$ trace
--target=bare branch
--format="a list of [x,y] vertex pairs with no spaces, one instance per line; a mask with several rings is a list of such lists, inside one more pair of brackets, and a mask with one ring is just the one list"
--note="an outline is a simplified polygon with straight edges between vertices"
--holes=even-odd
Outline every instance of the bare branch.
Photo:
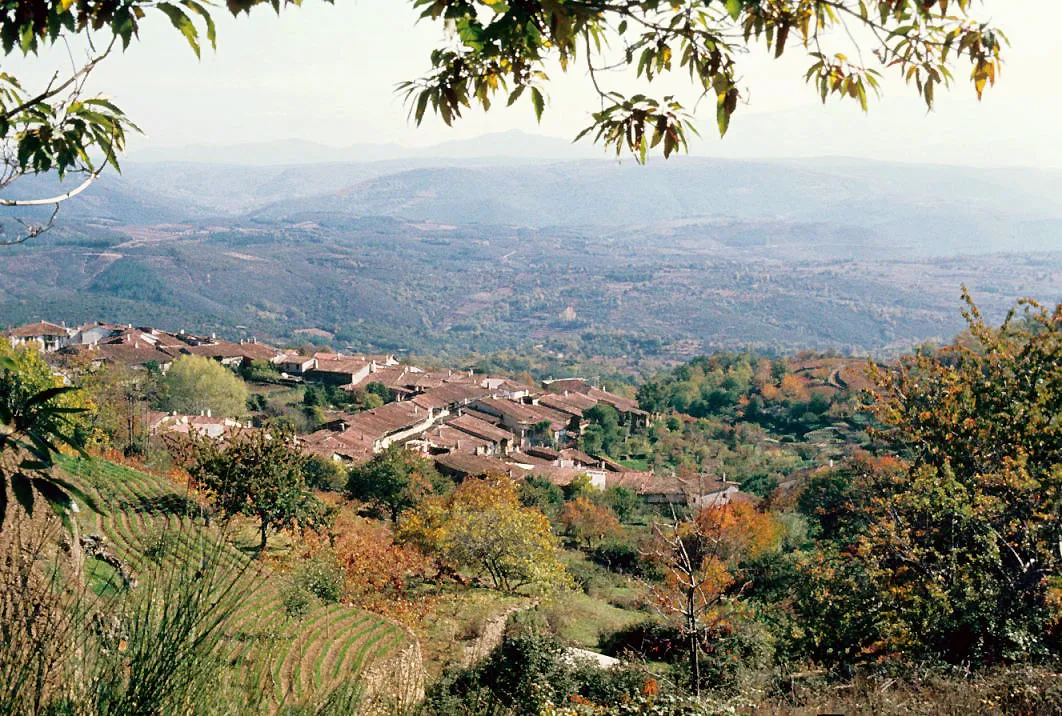
[[54,204],[58,204],[71,198],[81,193],[99,177],[103,167],[90,174],[86,180],[82,182],[79,186],[67,193],[43,199],[21,200],[16,200],[0,199],[0,206],[15,207],[38,206]]

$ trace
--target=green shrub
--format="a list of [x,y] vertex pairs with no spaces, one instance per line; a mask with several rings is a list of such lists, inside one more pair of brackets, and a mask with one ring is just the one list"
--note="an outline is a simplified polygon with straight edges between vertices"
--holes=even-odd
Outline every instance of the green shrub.
[[172,554],[177,544],[176,536],[172,531],[163,528],[153,531],[149,537],[146,545],[144,549],[144,555],[149,559],[157,563],[161,561]]
[[656,577],[655,571],[652,566],[637,549],[633,544],[618,540],[613,540],[604,543],[593,550],[590,554],[590,559],[596,564],[616,573],[641,577]]
[[599,645],[603,652],[617,658],[632,657],[642,660],[672,663],[686,656],[686,641],[678,629],[654,619],[647,619],[603,637]]
[[334,553],[327,551],[304,561],[296,568],[293,578],[296,587],[326,602],[333,603],[338,601],[342,595],[344,586],[344,572]]
[[439,716],[490,713],[539,714],[552,705],[568,704],[573,696],[607,707],[616,706],[639,694],[647,678],[640,670],[629,668],[604,669],[568,656],[564,647],[558,640],[541,632],[529,631],[507,638],[481,663],[469,668],[444,672],[440,680],[431,686],[426,695],[425,712]]
[[285,590],[283,600],[284,608],[287,615],[291,618],[295,619],[300,618],[308,612],[312,602],[312,596],[308,591],[294,585]]

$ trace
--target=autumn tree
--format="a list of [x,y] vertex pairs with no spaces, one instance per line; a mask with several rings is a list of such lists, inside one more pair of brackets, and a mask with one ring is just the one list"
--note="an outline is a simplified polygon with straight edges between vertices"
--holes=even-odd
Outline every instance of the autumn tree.
[[397,522],[403,512],[417,505],[422,499],[445,489],[446,481],[438,472],[430,459],[415,453],[398,444],[392,445],[375,455],[365,464],[351,469],[346,487],[350,497],[367,502],[386,512],[393,522]]
[[466,2],[462,0],[415,0],[424,17],[444,23],[454,31],[455,41],[433,51],[429,73],[402,86],[415,121],[421,122],[429,107],[449,125],[475,102],[486,110],[500,97],[511,105],[526,95],[539,118],[546,107],[547,70],[556,62],[564,72],[572,68],[588,73],[601,106],[584,132],[619,152],[626,148],[643,162],[650,148],[660,147],[665,157],[686,145],[687,131],[696,131],[685,102],[673,95],[654,97],[644,91],[626,97],[608,84],[610,69],[631,68],[648,86],[655,78],[675,72],[689,76],[692,99],[707,97],[714,101],[717,130],[725,135],[732,116],[752,92],[741,84],[744,55],[758,46],[778,57],[798,53],[808,58],[807,82],[824,102],[831,96],[853,99],[866,109],[884,71],[891,71],[914,87],[931,108],[937,88],[953,82],[952,66],[967,65],[977,96],[996,79],[1007,40],[1003,33],[990,25],[971,0],[776,0],[767,3],[757,0],[587,0],[583,2]]
[[175,360],[161,382],[161,393],[159,405],[162,410],[194,415],[202,414],[208,411],[217,416],[237,417],[245,413],[248,393],[246,386],[241,379],[218,362],[202,356],[184,355]]
[[559,519],[567,535],[584,544],[588,550],[606,539],[618,536],[621,531],[621,526],[615,514],[608,507],[596,504],[586,497],[580,497],[566,503],[560,512]]
[[340,509],[326,536],[318,535],[309,541],[311,553],[326,551],[334,555],[344,573],[344,598],[363,608],[385,613],[400,618],[415,618],[421,614],[410,594],[411,582],[426,575],[430,563],[424,554],[413,545],[396,543],[391,529],[384,523],[359,517],[350,509]]
[[397,534],[399,541],[418,545],[427,553],[456,569],[466,569],[478,576],[487,576],[495,589],[511,592],[524,589],[537,593],[545,593],[570,584],[570,578],[559,561],[560,549],[547,518],[540,511],[521,505],[517,483],[506,477],[467,480],[448,495],[430,498],[405,514]]
[[966,293],[969,339],[940,350],[924,350],[902,360],[894,370],[878,370],[879,397],[872,407],[884,427],[876,437],[912,463],[907,475],[879,497],[866,535],[857,545],[874,581],[881,586],[883,624],[888,625],[883,648],[925,653],[958,662],[1011,660],[1062,647],[1062,600],[1062,521],[1062,339],[1062,303],[1051,308],[1023,300],[998,329],[989,326]]
[[685,520],[676,519],[666,524],[656,523],[653,528],[653,544],[650,550],[650,556],[664,575],[662,583],[653,587],[653,598],[664,613],[676,617],[687,643],[691,680],[699,696],[701,683],[700,652],[707,629],[725,618],[723,607],[734,591],[736,568],[742,560],[754,558],[778,546],[782,529],[771,515],[760,512],[749,501],[741,500],[701,509]]
[[326,524],[328,516],[323,504],[315,498],[305,481],[304,468],[307,458],[295,447],[293,434],[278,431],[250,430],[236,433],[223,442],[193,432],[187,439],[174,444],[174,453],[189,473],[192,487],[203,491],[226,517],[243,515],[257,519],[260,538],[259,550],[265,550],[270,529],[280,530],[298,528],[319,529]]

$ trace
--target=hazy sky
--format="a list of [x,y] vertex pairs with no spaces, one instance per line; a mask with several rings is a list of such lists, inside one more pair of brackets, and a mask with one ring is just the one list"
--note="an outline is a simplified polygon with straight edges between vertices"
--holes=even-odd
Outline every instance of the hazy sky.
[[[267,7],[233,21],[219,8],[219,48],[197,61],[181,37],[160,19],[143,29],[141,41],[100,68],[93,84],[123,106],[148,135],[136,145],[220,144],[299,138],[335,145],[388,142],[419,146],[513,128],[569,138],[587,123],[594,104],[584,72],[554,73],[549,109],[541,125],[536,125],[529,105],[471,112],[452,130],[431,117],[418,129],[406,120],[406,109],[393,89],[397,82],[417,76],[428,66],[428,52],[444,38],[441,25],[417,21],[410,2],[398,0],[336,0],[336,6],[310,0],[275,16]],[[1062,65],[1062,44],[1057,41],[1057,28],[1062,26],[1062,3],[1057,0],[985,0],[983,13],[1007,31],[1013,43],[1002,78],[980,105],[973,98],[973,86],[962,80],[948,93],[938,92],[938,110],[928,116],[912,91],[893,81],[865,118],[853,102],[822,106],[801,77],[809,61],[798,56],[777,62],[759,54],[746,60],[743,86],[750,91],[751,104],[735,114],[730,134],[720,142],[711,125],[715,108],[702,110],[703,139],[695,146],[695,153],[731,156],[798,156],[837,155],[995,165],[1062,166],[1062,96],[1056,74]],[[7,67],[43,76],[57,67],[61,56],[53,54],[31,62],[8,62]],[[617,84],[627,91],[639,86],[629,77],[616,77]]]

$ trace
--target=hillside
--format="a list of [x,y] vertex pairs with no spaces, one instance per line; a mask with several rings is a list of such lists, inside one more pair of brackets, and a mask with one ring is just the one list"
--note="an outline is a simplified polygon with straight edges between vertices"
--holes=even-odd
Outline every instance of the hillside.
[[[221,647],[226,667],[236,672],[252,691],[261,693],[268,709],[302,702],[364,674],[392,668],[411,652],[420,652],[407,630],[377,615],[338,604],[314,603],[304,615],[293,619],[285,612],[284,595],[290,587],[290,578],[270,571],[260,576],[242,551],[225,544],[220,557],[221,566],[248,584],[235,589],[241,600],[226,625]],[[213,541],[214,533],[184,515],[186,498],[167,480],[100,459],[62,458],[61,465],[70,480],[96,499],[98,510],[83,509],[78,516],[81,533],[103,535],[106,547],[126,565],[134,578],[153,569],[152,559],[183,560],[194,554],[192,546],[204,538]]]
[[[829,159],[759,162],[682,157],[645,166],[597,160],[546,162],[518,158],[419,155],[374,161],[263,165],[178,162],[132,163],[121,177],[111,174],[64,206],[58,228],[26,245],[5,249],[0,260],[0,312],[7,326],[35,320],[82,321],[105,315],[122,322],[179,328],[193,324],[213,330],[292,341],[306,328],[332,334],[338,347],[459,355],[538,347],[553,355],[584,353],[640,364],[630,344],[654,343],[648,357],[667,362],[723,347],[891,353],[962,329],[955,309],[961,284],[966,284],[987,311],[1000,314],[1022,295],[1056,296],[1062,281],[1062,219],[1055,198],[1062,189],[1062,172],[981,169]],[[18,186],[21,192],[52,191],[42,182]]]

